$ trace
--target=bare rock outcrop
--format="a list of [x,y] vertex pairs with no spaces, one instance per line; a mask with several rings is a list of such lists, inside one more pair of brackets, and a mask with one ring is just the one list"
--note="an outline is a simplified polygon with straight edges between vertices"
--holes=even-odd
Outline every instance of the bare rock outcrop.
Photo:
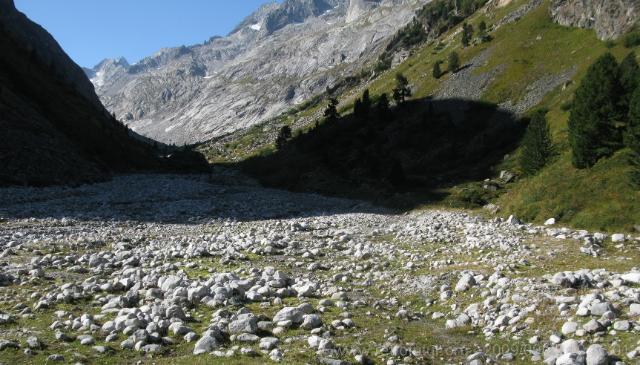
[[615,39],[629,30],[638,20],[640,16],[640,0],[554,0],[550,7],[550,12],[553,19],[559,24],[566,26],[594,29],[600,39],[605,40]]

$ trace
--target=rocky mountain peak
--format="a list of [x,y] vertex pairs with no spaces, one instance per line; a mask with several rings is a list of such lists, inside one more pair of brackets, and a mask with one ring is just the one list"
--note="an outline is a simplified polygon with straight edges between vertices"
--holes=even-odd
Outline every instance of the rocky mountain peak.
[[124,57],[113,59],[105,59],[90,69],[86,68],[83,69],[88,78],[89,78],[96,88],[98,88],[102,86],[107,78],[109,78],[118,73],[123,71],[127,72],[129,70],[130,66],[128,62]]
[[249,29],[261,33],[261,35],[266,36],[290,24],[301,23],[312,17],[320,16],[333,9],[345,9],[347,5],[348,0],[286,0],[280,4],[275,2],[266,4],[261,7],[242,21],[230,34],[237,33]]

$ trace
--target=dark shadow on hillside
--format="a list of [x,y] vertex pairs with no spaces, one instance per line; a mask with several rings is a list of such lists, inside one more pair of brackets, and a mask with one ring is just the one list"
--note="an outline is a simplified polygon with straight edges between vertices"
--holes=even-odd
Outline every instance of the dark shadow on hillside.
[[[23,41],[22,32],[10,31],[3,16],[0,23],[0,103],[0,186],[45,186],[103,181],[113,173],[158,172],[207,172],[209,167],[204,156],[187,149],[160,145],[134,133],[108,113],[91,89],[90,82],[75,64],[63,54],[55,54],[55,42],[46,32],[20,15],[15,15],[21,18],[27,34],[33,33],[46,40],[41,47],[35,47]],[[4,8],[15,11],[12,4],[5,4]],[[70,70],[79,71],[76,76]]]
[[496,174],[492,169],[501,162],[506,154],[514,150],[522,137],[526,123],[518,119],[514,114],[487,103],[456,99],[439,100],[424,99],[409,101],[399,107],[388,109],[373,107],[367,111],[324,122],[307,132],[293,137],[275,153],[252,158],[238,164],[243,171],[267,186],[297,191],[312,192],[333,196],[362,199],[379,205],[409,210],[425,203],[442,201],[447,198],[446,188],[461,183],[480,181]]
[[[442,201],[448,198],[447,187],[460,183],[480,181],[495,174],[492,170],[518,144],[525,124],[511,114],[488,104],[461,100],[417,100],[389,110],[372,109],[363,115],[348,115],[334,121],[325,122],[305,133],[294,136],[277,152],[234,164],[231,170],[218,166],[211,175],[137,175],[117,177],[108,182],[71,188],[65,187],[0,189],[0,231],[3,227],[2,218],[69,218],[108,226],[122,222],[194,224],[219,219],[242,221],[304,217],[316,217],[352,213],[402,212],[425,203]],[[238,169],[255,178],[263,185],[277,189],[264,188],[246,176],[237,173]],[[60,228],[60,221],[52,224]]]

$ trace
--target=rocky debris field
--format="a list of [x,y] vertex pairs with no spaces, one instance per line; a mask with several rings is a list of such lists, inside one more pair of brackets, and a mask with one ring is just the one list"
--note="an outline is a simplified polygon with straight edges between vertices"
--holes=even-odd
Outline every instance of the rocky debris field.
[[0,362],[7,364],[33,363],[282,364],[558,364],[634,364],[640,362],[640,252],[637,238],[622,234],[609,235],[559,228],[551,218],[543,228],[519,222],[515,217],[505,220],[477,212],[426,210],[397,214],[359,202],[265,189],[232,175],[218,177],[141,175],[119,177],[108,183],[72,188],[0,189]]

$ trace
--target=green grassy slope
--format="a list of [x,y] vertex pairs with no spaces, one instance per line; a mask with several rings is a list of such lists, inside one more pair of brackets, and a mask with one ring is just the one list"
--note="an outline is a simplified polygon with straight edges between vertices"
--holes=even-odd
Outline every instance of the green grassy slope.
[[[390,95],[395,83],[395,74],[400,71],[409,79],[416,99],[422,99],[435,94],[448,83],[452,75],[446,74],[438,80],[432,77],[433,64],[438,60],[446,62],[451,51],[459,52],[463,65],[482,54],[487,55],[485,63],[474,66],[473,74],[478,75],[500,69],[479,98],[483,101],[498,104],[510,101],[513,105],[531,95],[531,85],[540,80],[564,73],[570,75],[571,82],[561,83],[545,90],[546,94],[531,110],[546,107],[557,154],[553,162],[534,178],[523,178],[501,190],[501,196],[495,200],[504,215],[515,213],[523,219],[539,223],[554,216],[560,224],[600,230],[629,230],[640,221],[640,194],[629,186],[627,176],[626,152],[621,152],[588,170],[575,170],[570,163],[570,153],[567,142],[567,122],[569,113],[562,108],[572,100],[574,92],[590,64],[604,52],[610,51],[620,60],[631,50],[622,47],[621,42],[607,44],[597,39],[594,31],[560,26],[554,23],[549,15],[547,0],[517,21],[494,28],[506,16],[528,2],[524,0],[514,0],[505,7],[481,9],[467,20],[476,28],[483,19],[489,26],[492,42],[476,44],[466,48],[461,47],[460,25],[447,32],[434,41],[414,49],[405,61],[366,84],[347,90],[339,96],[341,102],[340,111],[344,114],[351,113],[353,102],[366,86],[374,97],[386,92]],[[519,150],[510,152],[493,170],[496,176],[500,170],[507,169],[518,173],[517,158]],[[324,102],[288,116],[287,124],[293,124],[297,118],[307,118],[323,108]],[[448,186],[447,193],[455,195],[462,186]],[[260,152],[269,154],[272,149],[265,147]],[[245,139],[243,145],[251,144]]]
[[[436,59],[446,60],[446,54],[453,49],[459,52],[463,61],[467,61],[487,48],[491,54],[486,65],[475,72],[485,72],[501,65],[506,67],[485,92],[482,99],[489,102],[500,103],[509,100],[516,102],[525,95],[528,85],[546,75],[559,73],[565,70],[575,68],[573,82],[563,87],[558,87],[547,94],[539,105],[550,110],[548,116],[558,154],[555,160],[536,177],[524,178],[507,187],[508,191],[495,202],[502,207],[502,215],[515,214],[526,220],[540,223],[553,216],[563,225],[602,230],[632,230],[634,225],[640,223],[640,193],[629,185],[627,175],[629,168],[624,151],[602,161],[589,170],[578,170],[572,167],[570,161],[570,152],[567,141],[567,122],[569,113],[561,107],[571,101],[575,90],[590,64],[606,51],[610,51],[620,60],[630,51],[622,46],[620,41],[613,45],[599,41],[593,31],[559,26],[552,21],[548,14],[548,0],[542,5],[517,22],[504,26],[492,33],[492,42],[460,50],[459,34],[441,51],[436,50],[436,42],[421,49],[396,69],[375,81],[371,86],[373,93],[388,92],[393,86],[393,72],[403,72],[411,80],[415,80],[416,97],[423,97],[436,91],[446,79],[434,80],[429,73]],[[489,25],[501,15],[524,3],[520,1],[511,3],[508,8],[499,9],[500,14],[476,14],[469,22],[477,25],[483,18]],[[502,168],[516,168],[517,151],[495,170]]]

